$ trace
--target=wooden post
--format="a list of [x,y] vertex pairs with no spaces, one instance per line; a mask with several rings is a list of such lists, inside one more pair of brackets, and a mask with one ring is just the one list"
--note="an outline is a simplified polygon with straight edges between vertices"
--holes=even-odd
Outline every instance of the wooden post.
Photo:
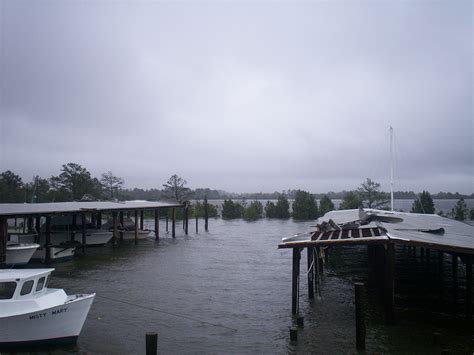
[[100,229],[102,225],[102,213],[99,211],[97,214],[97,228]]
[[41,216],[36,216],[35,221],[35,228],[37,236],[36,235],[35,242],[37,242],[39,244],[41,233]]
[[138,220],[138,210],[135,210],[134,213],[135,222],[134,225],[134,240],[135,244],[138,244],[138,227],[139,229]]
[[466,261],[465,268],[466,266],[466,318],[470,320],[471,318],[472,320],[472,283],[473,279],[472,270],[472,260],[471,256],[467,256]]
[[33,229],[33,217],[29,216],[27,220],[27,229],[28,233],[31,233]]
[[97,223],[97,214],[96,212],[92,212],[91,215],[91,225],[94,229],[96,227]]
[[140,210],[140,230],[144,230],[144,210]]
[[309,299],[314,299],[314,274],[315,262],[313,256],[313,247],[307,247],[307,264],[308,270],[307,274],[308,290],[308,295]]
[[363,301],[363,294],[364,284],[359,282],[354,283],[355,289],[355,307],[356,329],[356,344],[357,350],[365,350],[366,329],[365,322],[365,317]]
[[188,235],[189,218],[189,209],[187,203],[186,206],[184,210],[185,227],[185,235]]
[[73,213],[72,218],[70,234],[70,241],[73,243],[75,243],[75,236],[77,229],[77,215]]
[[146,333],[146,355],[157,355],[158,333]]
[[169,220],[168,211],[167,209],[166,220],[166,231],[168,234],[169,230]]
[[207,233],[208,229],[208,202],[207,197],[206,195],[204,199],[204,203],[205,225],[205,230]]
[[386,244],[385,257],[385,276],[384,280],[385,316],[385,320],[388,325],[391,325],[395,323],[395,314],[394,291],[395,253],[394,245],[395,244],[391,243]]
[[116,245],[117,241],[117,230],[118,228],[117,223],[118,225],[117,216],[117,212],[113,210],[112,215],[113,232],[112,243],[114,245]]
[[299,282],[300,264],[301,252],[299,248],[293,248],[292,265],[292,313],[297,314],[299,310]]
[[6,217],[0,217],[0,268],[5,268],[6,266],[6,250],[8,231],[8,221]]
[[47,216],[46,218],[46,222],[45,241],[45,247],[44,245],[45,251],[45,263],[48,264],[51,262],[51,216]]
[[172,237],[175,238],[176,234],[175,235],[176,219],[176,209],[174,208],[172,208]]
[[159,210],[157,207],[154,212],[155,231],[155,238],[158,242],[159,238]]
[[[322,258],[322,253],[321,248],[317,248],[318,252],[316,253],[317,257],[316,262],[317,262],[319,267],[318,268],[319,274],[322,275],[324,274],[324,262]],[[326,253],[323,254],[326,255]]]
[[84,255],[86,252],[86,217],[85,213],[81,213],[82,231],[82,249]]
[[195,218],[195,223],[196,227],[195,225],[196,233],[197,235],[198,231],[198,217],[196,213]]
[[452,269],[453,289],[453,294],[454,302],[456,310],[457,312],[458,298],[458,255],[456,254],[452,254]]
[[120,231],[120,242],[124,241],[123,240],[123,237],[125,228],[124,223],[124,213],[125,212],[121,211],[119,213],[119,220],[121,228]]

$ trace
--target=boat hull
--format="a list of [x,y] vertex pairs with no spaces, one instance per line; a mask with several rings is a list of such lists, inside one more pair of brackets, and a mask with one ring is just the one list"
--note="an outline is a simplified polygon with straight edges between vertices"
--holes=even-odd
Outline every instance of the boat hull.
[[[51,262],[57,262],[70,260],[74,257],[75,251],[75,247],[52,246],[50,250]],[[35,260],[43,262],[45,261],[46,250],[43,248],[36,250],[33,255],[32,260]]]
[[[100,246],[104,245],[110,241],[114,233],[107,231],[96,231],[86,230],[86,246]],[[52,242],[57,244],[69,242],[71,239],[70,234],[66,232],[62,233],[63,232],[57,233],[55,232],[51,234],[51,238]],[[77,231],[74,236],[74,241],[82,244],[82,233],[79,231]]]
[[33,243],[29,243],[27,244],[7,244],[6,253],[6,264],[10,266],[19,265],[24,265],[28,263],[32,257],[35,252],[41,245]]
[[0,318],[0,349],[7,349],[40,345],[74,343],[78,338],[95,296],[95,294],[83,295],[69,296],[67,301],[62,304],[52,307],[23,314]]
[[[118,231],[118,237],[120,240],[120,234],[123,233],[123,240],[134,240],[135,238],[135,232],[133,231]],[[137,239],[146,239],[150,233],[150,231],[148,230],[138,230]]]

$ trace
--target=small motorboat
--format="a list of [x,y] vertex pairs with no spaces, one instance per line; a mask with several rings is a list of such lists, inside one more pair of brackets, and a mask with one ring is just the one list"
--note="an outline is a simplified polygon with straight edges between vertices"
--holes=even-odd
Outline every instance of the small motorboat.
[[[50,247],[50,256],[51,262],[57,262],[70,260],[74,257],[75,253],[76,247],[71,244],[65,244],[63,245],[54,245]],[[38,261],[45,262],[46,256],[46,247],[40,247],[33,253],[32,260]]]
[[6,248],[6,265],[10,266],[23,265],[27,264],[30,260],[35,252],[41,245],[34,243],[19,243],[8,241]]
[[47,287],[51,272],[55,269],[12,269],[10,270],[0,270],[0,350],[11,349],[22,347],[36,347],[42,345],[49,345],[75,343],[80,333],[96,294],[78,294],[68,296],[63,289],[51,289]]

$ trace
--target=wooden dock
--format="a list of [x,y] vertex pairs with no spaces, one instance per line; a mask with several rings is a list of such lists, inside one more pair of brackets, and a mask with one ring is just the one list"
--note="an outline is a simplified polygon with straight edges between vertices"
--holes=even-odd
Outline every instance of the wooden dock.
[[399,245],[412,249],[416,254],[416,248],[420,248],[420,254],[425,252],[429,255],[430,250],[438,250],[438,259],[442,262],[444,252],[453,257],[453,278],[457,270],[457,262],[458,258],[464,263],[466,270],[466,280],[465,311],[467,319],[472,319],[472,263],[474,259],[474,227],[464,223],[434,215],[429,215],[384,211],[366,209],[360,210],[332,211],[319,219],[314,231],[305,235],[286,238],[279,245],[280,249],[292,248],[292,314],[299,314],[299,308],[300,260],[302,251],[306,248],[308,257],[308,296],[311,300],[314,296],[315,279],[317,280],[318,265],[327,257],[329,249],[344,246],[367,245],[369,265],[378,276],[379,284],[383,291],[384,298],[386,323],[392,325],[395,321],[395,246]]
[[124,213],[128,213],[134,212],[135,220],[135,244],[138,239],[138,230],[144,230],[144,211],[154,211],[155,228],[154,231],[156,240],[159,240],[159,225],[160,211],[172,209],[172,237],[175,238],[176,208],[185,208],[187,207],[179,203],[136,201],[127,201],[125,202],[72,202],[20,204],[21,203],[8,204],[0,204],[0,268],[5,267],[6,259],[6,248],[8,236],[8,219],[23,218],[27,220],[28,229],[41,233],[41,218],[45,219],[45,244],[44,244],[46,255],[45,262],[49,263],[51,259],[50,251],[51,247],[51,218],[54,216],[71,216],[74,224],[80,221],[82,237],[81,247],[84,253],[87,240],[86,231],[86,217],[89,216],[91,221],[96,228],[100,228],[102,224],[102,218],[105,213],[111,214],[112,218],[113,234],[112,241],[113,245],[119,242],[119,231],[118,229],[119,219],[122,224]]

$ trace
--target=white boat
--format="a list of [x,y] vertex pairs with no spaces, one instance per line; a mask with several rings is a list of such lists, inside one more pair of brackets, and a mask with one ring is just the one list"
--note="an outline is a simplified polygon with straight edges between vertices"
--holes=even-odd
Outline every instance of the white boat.
[[[67,261],[73,258],[75,253],[76,247],[68,245],[55,245],[50,247],[50,254],[51,262]],[[34,253],[31,259],[38,261],[45,262],[46,256],[46,249],[43,247],[39,247]]]
[[47,288],[50,275],[54,269],[17,269],[13,270],[0,270],[0,350],[11,349],[22,347],[35,347],[41,345],[75,343],[80,333],[95,296],[95,294],[79,294],[68,296],[63,289],[53,289]]
[[[135,231],[133,230],[118,230],[118,233],[117,238],[120,238],[120,233],[123,233],[123,240],[134,240],[135,238]],[[137,239],[146,239],[150,233],[150,230],[138,230],[137,237]]]
[[[100,246],[104,245],[110,241],[113,235],[110,231],[98,229],[86,229],[86,246]],[[73,242],[82,243],[82,231],[75,231],[71,239],[71,232],[51,232],[51,241],[56,244],[57,243],[66,243],[72,241]]]
[[[74,225],[72,216],[54,216],[51,221],[51,242],[54,244],[63,244],[73,242],[82,243],[82,225],[79,223]],[[102,229],[93,228],[94,226],[88,221],[86,221],[86,246],[100,246],[109,242],[113,236],[112,232]],[[45,224],[42,225],[42,234],[41,238],[44,240]]]
[[41,245],[34,243],[17,243],[9,241],[6,248],[6,265],[11,266],[20,265],[24,265],[28,263],[32,257],[34,253]]

